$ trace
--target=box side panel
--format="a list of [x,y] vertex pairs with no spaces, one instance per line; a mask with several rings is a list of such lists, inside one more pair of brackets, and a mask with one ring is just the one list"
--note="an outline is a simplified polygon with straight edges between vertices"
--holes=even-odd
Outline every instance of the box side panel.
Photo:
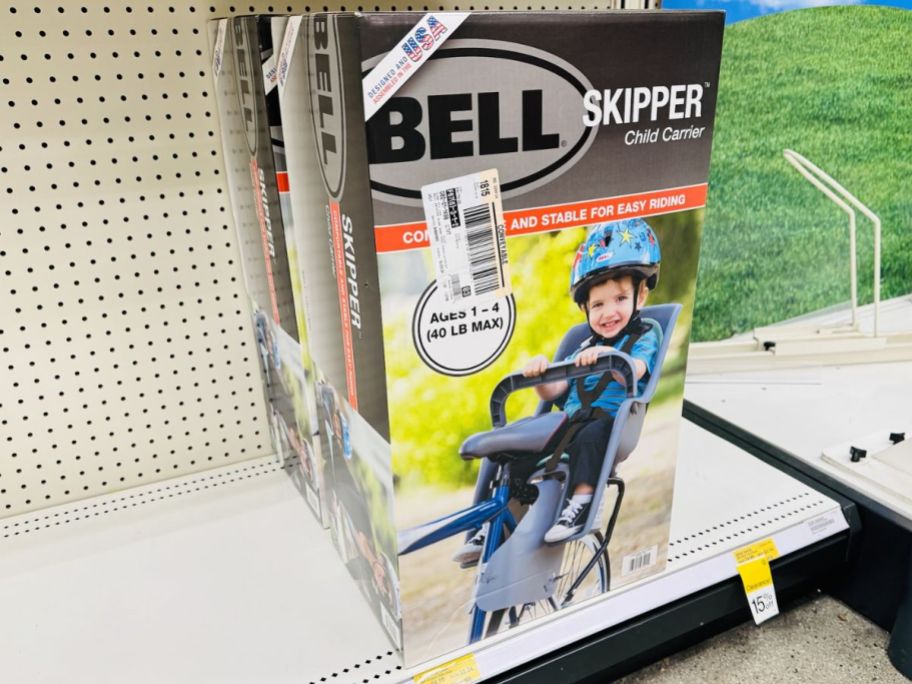
[[[312,330],[314,357],[329,382],[344,393],[345,398],[385,439],[389,437],[376,259],[372,233],[373,219],[365,150],[363,115],[360,104],[360,62],[356,36],[357,22],[354,16],[317,14],[307,19],[300,30],[301,42],[292,57],[291,74],[286,89],[288,99],[306,103],[312,113],[313,159],[322,180],[325,234],[321,249],[314,237],[313,268],[306,268],[309,289],[319,301],[320,324]],[[302,88],[301,73],[309,76],[309,89]]]
[[[274,173],[261,176],[262,195],[276,202],[269,207],[277,266],[275,272],[282,280],[281,298],[286,299],[290,293],[294,309],[294,319],[282,328],[294,326],[294,335],[283,336],[280,347],[281,363],[277,373],[286,400],[275,406],[277,427],[295,467],[290,473],[300,491],[321,521],[325,504],[323,464],[318,437],[314,381],[304,303],[294,235],[294,220],[292,211],[276,72],[276,59],[287,21],[285,17],[248,17],[243,19],[257,36],[261,77],[256,81],[263,86],[256,91],[262,105],[267,125],[268,137],[263,142],[264,150],[271,150],[268,161],[272,161]],[[284,290],[286,281],[289,291]]]
[[393,492],[376,260],[359,88],[360,83],[357,23],[354,17],[318,14],[304,17],[288,62],[281,100],[295,233],[315,374],[320,443],[326,461],[328,514],[331,531],[338,550],[394,643],[400,645],[396,543],[392,515]]
[[298,365],[299,347],[294,301],[286,258],[265,105],[256,22],[243,19],[228,19],[218,23],[225,42],[215,45],[221,51],[217,61],[221,65],[215,80],[228,187],[233,217],[237,232],[246,289],[252,304],[252,322],[266,396],[269,406],[274,447],[280,455],[288,454],[295,431],[293,402],[282,376]]
[[[263,77],[260,32],[255,17],[242,17],[228,20],[230,43],[226,43],[224,64],[234,75],[234,95],[237,102],[230,104],[238,130],[232,137],[232,168],[228,170],[239,195],[235,213],[242,215],[244,260],[251,268],[248,281],[258,309],[264,311],[295,341],[298,337],[293,293],[286,254],[285,237],[282,228]],[[267,52],[271,52],[271,46],[266,46]]]

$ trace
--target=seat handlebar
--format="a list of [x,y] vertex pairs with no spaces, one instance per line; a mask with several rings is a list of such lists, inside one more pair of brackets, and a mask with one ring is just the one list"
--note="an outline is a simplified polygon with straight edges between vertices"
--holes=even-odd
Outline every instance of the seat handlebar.
[[495,387],[492,393],[490,404],[492,423],[493,427],[503,427],[506,423],[505,405],[509,395],[516,391],[563,380],[570,381],[577,378],[612,371],[622,372],[625,381],[627,398],[635,398],[637,390],[635,367],[632,359],[628,354],[616,350],[600,354],[595,364],[586,366],[576,366],[573,360],[551,364],[543,374],[536,377],[526,377],[520,372],[511,374],[503,378]]

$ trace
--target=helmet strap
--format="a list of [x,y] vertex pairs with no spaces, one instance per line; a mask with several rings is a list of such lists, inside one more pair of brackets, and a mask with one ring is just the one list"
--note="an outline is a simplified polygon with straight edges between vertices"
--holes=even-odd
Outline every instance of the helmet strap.
[[633,306],[633,310],[630,318],[626,325],[619,334],[618,337],[631,334],[639,330],[641,324],[638,299],[639,295],[639,291],[643,282],[643,279],[634,280]]

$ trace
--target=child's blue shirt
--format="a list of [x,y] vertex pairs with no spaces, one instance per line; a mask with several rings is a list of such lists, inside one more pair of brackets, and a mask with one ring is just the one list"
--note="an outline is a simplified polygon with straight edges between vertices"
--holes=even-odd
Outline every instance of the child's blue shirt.
[[[652,326],[635,341],[629,353],[632,358],[642,361],[646,366],[647,371],[638,382],[637,395],[642,393],[654,369],[654,365],[661,342],[661,327],[650,319],[643,319]],[[591,406],[602,408],[613,418],[626,397],[626,391],[623,385],[612,379]],[[570,382],[570,388],[563,410],[571,417],[582,407],[575,380]],[[583,384],[585,389],[590,392],[597,384],[602,374],[596,373],[584,377]],[[615,350],[621,350],[628,341],[630,335],[624,335],[612,345]],[[564,360],[568,361],[574,360],[587,346],[582,346]]]

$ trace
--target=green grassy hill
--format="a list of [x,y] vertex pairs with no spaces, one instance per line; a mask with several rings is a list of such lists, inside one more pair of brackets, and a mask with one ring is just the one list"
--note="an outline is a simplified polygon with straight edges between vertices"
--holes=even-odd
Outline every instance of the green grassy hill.
[[[792,148],[823,168],[881,217],[883,225],[882,298],[912,292],[912,11],[872,6],[839,6],[782,13],[726,27],[707,213],[693,325],[694,340],[718,339],[850,299],[846,215],[801,177],[782,157],[783,148]],[[859,282],[861,302],[871,301],[873,240],[869,222],[859,220]]]

